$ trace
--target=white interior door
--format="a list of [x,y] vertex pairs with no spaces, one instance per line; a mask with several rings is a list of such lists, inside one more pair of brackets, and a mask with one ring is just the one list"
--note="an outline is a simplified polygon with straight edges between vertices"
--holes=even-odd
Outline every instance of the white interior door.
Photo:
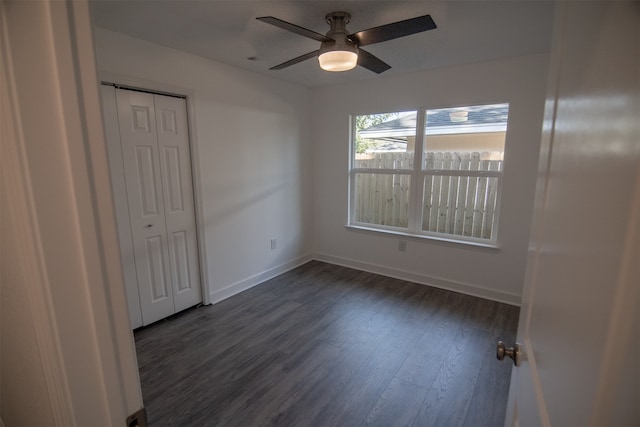
[[148,324],[175,313],[171,270],[165,216],[164,199],[154,101],[152,94],[119,89],[116,92],[121,142],[132,238],[143,324]]
[[118,228],[132,328],[149,324],[202,301],[190,159],[189,140],[185,99],[116,88],[104,85],[101,89]]
[[179,311],[197,304],[202,301],[201,294],[194,206],[186,107],[185,99],[153,94],[156,117],[165,216],[175,311]]
[[113,86],[101,85],[100,94],[103,107],[103,117],[109,162],[111,186],[113,191],[115,212],[121,258],[129,316],[132,328],[143,326],[134,253],[134,249],[130,225],[122,151],[120,140],[120,129],[118,118],[116,95],[116,91]]
[[639,325],[638,310],[640,224],[640,98],[639,39],[640,9],[637,2],[558,2],[551,64],[550,93],[547,104],[540,177],[518,337],[523,346],[526,359],[513,371],[506,425],[540,426],[635,425],[640,424],[638,350]]

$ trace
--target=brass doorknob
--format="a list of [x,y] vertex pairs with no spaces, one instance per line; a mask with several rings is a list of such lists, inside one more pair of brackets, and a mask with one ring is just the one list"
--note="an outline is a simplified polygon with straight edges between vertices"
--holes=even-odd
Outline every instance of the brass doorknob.
[[522,355],[521,348],[520,344],[516,343],[515,347],[511,347],[507,348],[503,341],[498,341],[497,348],[497,359],[501,361],[507,356],[512,359],[515,366],[520,366]]

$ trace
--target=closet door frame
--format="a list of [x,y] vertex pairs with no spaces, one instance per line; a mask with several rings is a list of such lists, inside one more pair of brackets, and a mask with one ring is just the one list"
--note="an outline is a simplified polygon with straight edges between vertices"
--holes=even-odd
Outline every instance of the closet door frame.
[[[101,83],[126,89],[144,91],[164,95],[181,97],[186,100],[188,130],[189,135],[191,170],[196,228],[201,292],[203,305],[211,305],[211,289],[209,277],[207,258],[203,207],[202,198],[202,190],[197,138],[193,90],[186,88],[113,73],[101,72],[99,76]],[[118,190],[114,188],[114,198],[126,197],[126,193],[118,194]],[[134,322],[132,318],[132,329],[136,327]]]

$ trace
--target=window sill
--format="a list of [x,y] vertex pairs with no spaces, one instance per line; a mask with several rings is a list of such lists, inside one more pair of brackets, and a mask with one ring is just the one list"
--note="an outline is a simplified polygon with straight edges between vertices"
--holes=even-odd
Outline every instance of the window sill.
[[415,234],[413,233],[390,229],[383,229],[364,226],[347,224],[345,227],[351,230],[374,234],[378,234],[396,236],[417,241],[427,241],[439,244],[461,248],[485,250],[493,252],[497,252],[501,249],[497,243],[486,243],[445,237],[441,237],[430,235]]

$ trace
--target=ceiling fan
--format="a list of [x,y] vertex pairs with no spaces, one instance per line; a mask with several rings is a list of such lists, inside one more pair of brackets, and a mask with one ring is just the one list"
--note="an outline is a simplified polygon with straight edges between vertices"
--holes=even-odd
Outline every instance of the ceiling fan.
[[270,68],[270,70],[279,70],[317,56],[321,68],[328,71],[347,71],[358,65],[379,74],[392,67],[360,47],[394,39],[438,28],[430,15],[426,15],[383,25],[354,33],[349,34],[346,27],[352,17],[346,12],[331,12],[325,18],[330,27],[329,31],[324,35],[302,27],[271,16],[259,17],[255,19],[311,39],[321,42],[319,49],[300,56]]

